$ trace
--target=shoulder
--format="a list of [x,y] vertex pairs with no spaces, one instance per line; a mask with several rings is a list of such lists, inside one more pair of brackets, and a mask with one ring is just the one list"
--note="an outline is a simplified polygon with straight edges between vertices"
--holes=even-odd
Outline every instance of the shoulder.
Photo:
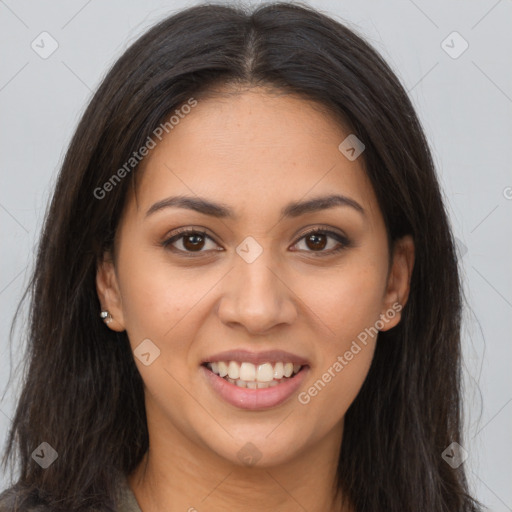
[[[42,504],[38,498],[31,492],[25,488],[21,490],[19,486],[14,486],[3,491],[0,490],[0,512],[54,512],[54,508],[49,505]],[[116,510],[119,512],[142,512],[125,476],[118,483],[116,491]]]
[[0,493],[0,512],[51,512],[51,509],[47,506],[35,503],[35,501],[29,496],[27,496],[26,492],[21,493],[15,486]]
[[129,485],[128,479],[124,477],[121,481],[118,488],[118,512],[142,512],[139,506],[134,494]]

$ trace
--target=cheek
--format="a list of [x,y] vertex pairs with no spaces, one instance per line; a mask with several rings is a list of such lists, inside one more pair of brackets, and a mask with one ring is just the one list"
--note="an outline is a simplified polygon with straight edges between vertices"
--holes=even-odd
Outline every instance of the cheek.
[[154,337],[161,340],[165,338],[187,313],[191,311],[211,285],[204,277],[186,270],[174,268],[165,259],[165,254],[151,249],[149,253],[144,250],[129,246],[125,246],[121,254],[130,255],[120,259],[118,269],[123,311],[125,318],[125,325],[130,338],[145,337]]
[[356,397],[366,377],[372,361],[376,342],[376,323],[381,312],[382,301],[385,285],[386,267],[361,258],[349,262],[335,272],[330,272],[326,279],[317,279],[314,287],[307,289],[304,282],[303,292],[308,305],[328,328],[329,335],[317,341],[317,363],[312,372],[304,391],[298,398],[303,410],[304,417],[319,418],[323,424],[317,426],[322,431],[332,427],[341,420]]
[[382,265],[374,264],[366,260],[357,261],[354,257],[354,262],[348,262],[336,269],[332,269],[323,276],[317,274],[313,280],[310,276],[299,277],[300,287],[299,293],[308,307],[321,321],[331,341],[342,343],[355,338],[361,331],[374,325],[379,318],[382,306],[382,300],[385,288],[385,269]]
[[319,432],[325,432],[341,421],[358,394],[367,375],[372,362],[378,334],[374,324],[378,318],[377,301],[372,293],[364,294],[362,289],[358,288],[357,298],[345,297],[341,290],[337,296],[336,307],[328,320],[330,328],[336,334],[317,341],[317,364],[313,367],[304,390],[298,397],[299,403],[304,406],[303,414],[304,419],[313,418]]
[[302,414],[304,421],[314,419],[313,431],[317,430],[320,433],[325,433],[342,421],[347,411],[357,396],[368,373],[374,353],[375,339],[365,345],[358,342],[348,347],[345,351],[329,360],[327,365],[317,370],[308,383],[307,387],[298,396],[299,407],[303,407]]
[[[207,314],[212,290],[222,276],[222,272],[199,272],[193,268],[177,268],[168,262],[165,254],[153,251],[150,255],[140,249],[127,247],[123,253],[130,256],[119,260],[118,269],[126,331],[135,356],[136,363],[149,391],[157,393],[159,389],[166,389],[168,393],[179,395],[182,391],[177,382],[185,382],[190,380],[190,376],[197,373],[197,357],[194,352],[194,342]],[[145,366],[137,357],[137,348],[148,338],[157,348],[158,358],[149,366]]]
[[[147,256],[143,251],[132,250],[124,252],[130,256],[119,262],[118,270],[126,330],[134,355],[134,360],[144,382],[146,392],[151,404],[159,404],[156,410],[170,410],[169,404],[173,404],[172,411],[183,411],[187,403],[187,395],[180,384],[186,382],[193,367],[188,357],[197,322],[193,321],[197,306],[201,299],[212,286],[211,279],[199,279],[192,274],[174,269],[166,263]],[[150,356],[146,360],[138,355],[150,352]],[[176,424],[180,424],[179,413],[174,419]]]

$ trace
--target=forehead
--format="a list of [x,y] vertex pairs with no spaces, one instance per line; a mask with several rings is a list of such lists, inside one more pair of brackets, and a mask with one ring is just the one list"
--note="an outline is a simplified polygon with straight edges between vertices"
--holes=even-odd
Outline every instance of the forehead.
[[338,193],[349,196],[375,214],[376,202],[373,190],[364,170],[362,157],[351,162],[337,147],[350,133],[323,105],[297,96],[260,89],[250,89],[236,92],[222,90],[199,99],[195,107],[175,118],[175,124],[145,159],[137,188],[137,201],[139,208],[145,211],[155,202],[171,195],[182,194],[209,197],[230,204],[236,212],[261,213],[273,208],[278,209],[293,200],[327,194]]

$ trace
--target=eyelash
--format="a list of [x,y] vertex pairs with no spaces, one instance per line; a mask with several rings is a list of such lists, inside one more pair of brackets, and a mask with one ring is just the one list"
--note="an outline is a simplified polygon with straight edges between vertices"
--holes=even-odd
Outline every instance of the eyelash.
[[[351,246],[350,240],[341,234],[325,228],[317,227],[306,231],[293,245],[297,245],[297,243],[311,235],[316,234],[323,234],[335,239],[340,245],[337,247],[328,251],[320,250],[322,251],[305,251],[311,253],[316,257],[322,257],[332,255],[338,253]],[[196,257],[207,251],[185,251],[172,247],[172,244],[177,241],[191,235],[199,235],[204,238],[207,238],[215,242],[206,232],[199,229],[181,228],[175,232],[172,236],[161,243],[162,247],[179,253],[188,257]]]

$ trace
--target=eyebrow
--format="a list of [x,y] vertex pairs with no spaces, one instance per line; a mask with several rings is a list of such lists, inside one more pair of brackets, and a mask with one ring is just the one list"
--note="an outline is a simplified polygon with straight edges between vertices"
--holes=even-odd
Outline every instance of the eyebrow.
[[[192,210],[202,214],[212,216],[217,218],[236,219],[237,216],[232,208],[222,203],[216,203],[201,197],[183,196],[172,196],[157,202],[150,207],[146,213],[146,217],[151,215],[166,208],[173,207],[182,208]],[[364,208],[358,202],[353,199],[343,195],[327,195],[308,200],[291,202],[281,210],[281,217],[288,218],[293,218],[298,217],[304,214],[328,209],[339,206],[347,206],[352,208],[359,212],[362,216],[366,216]]]

